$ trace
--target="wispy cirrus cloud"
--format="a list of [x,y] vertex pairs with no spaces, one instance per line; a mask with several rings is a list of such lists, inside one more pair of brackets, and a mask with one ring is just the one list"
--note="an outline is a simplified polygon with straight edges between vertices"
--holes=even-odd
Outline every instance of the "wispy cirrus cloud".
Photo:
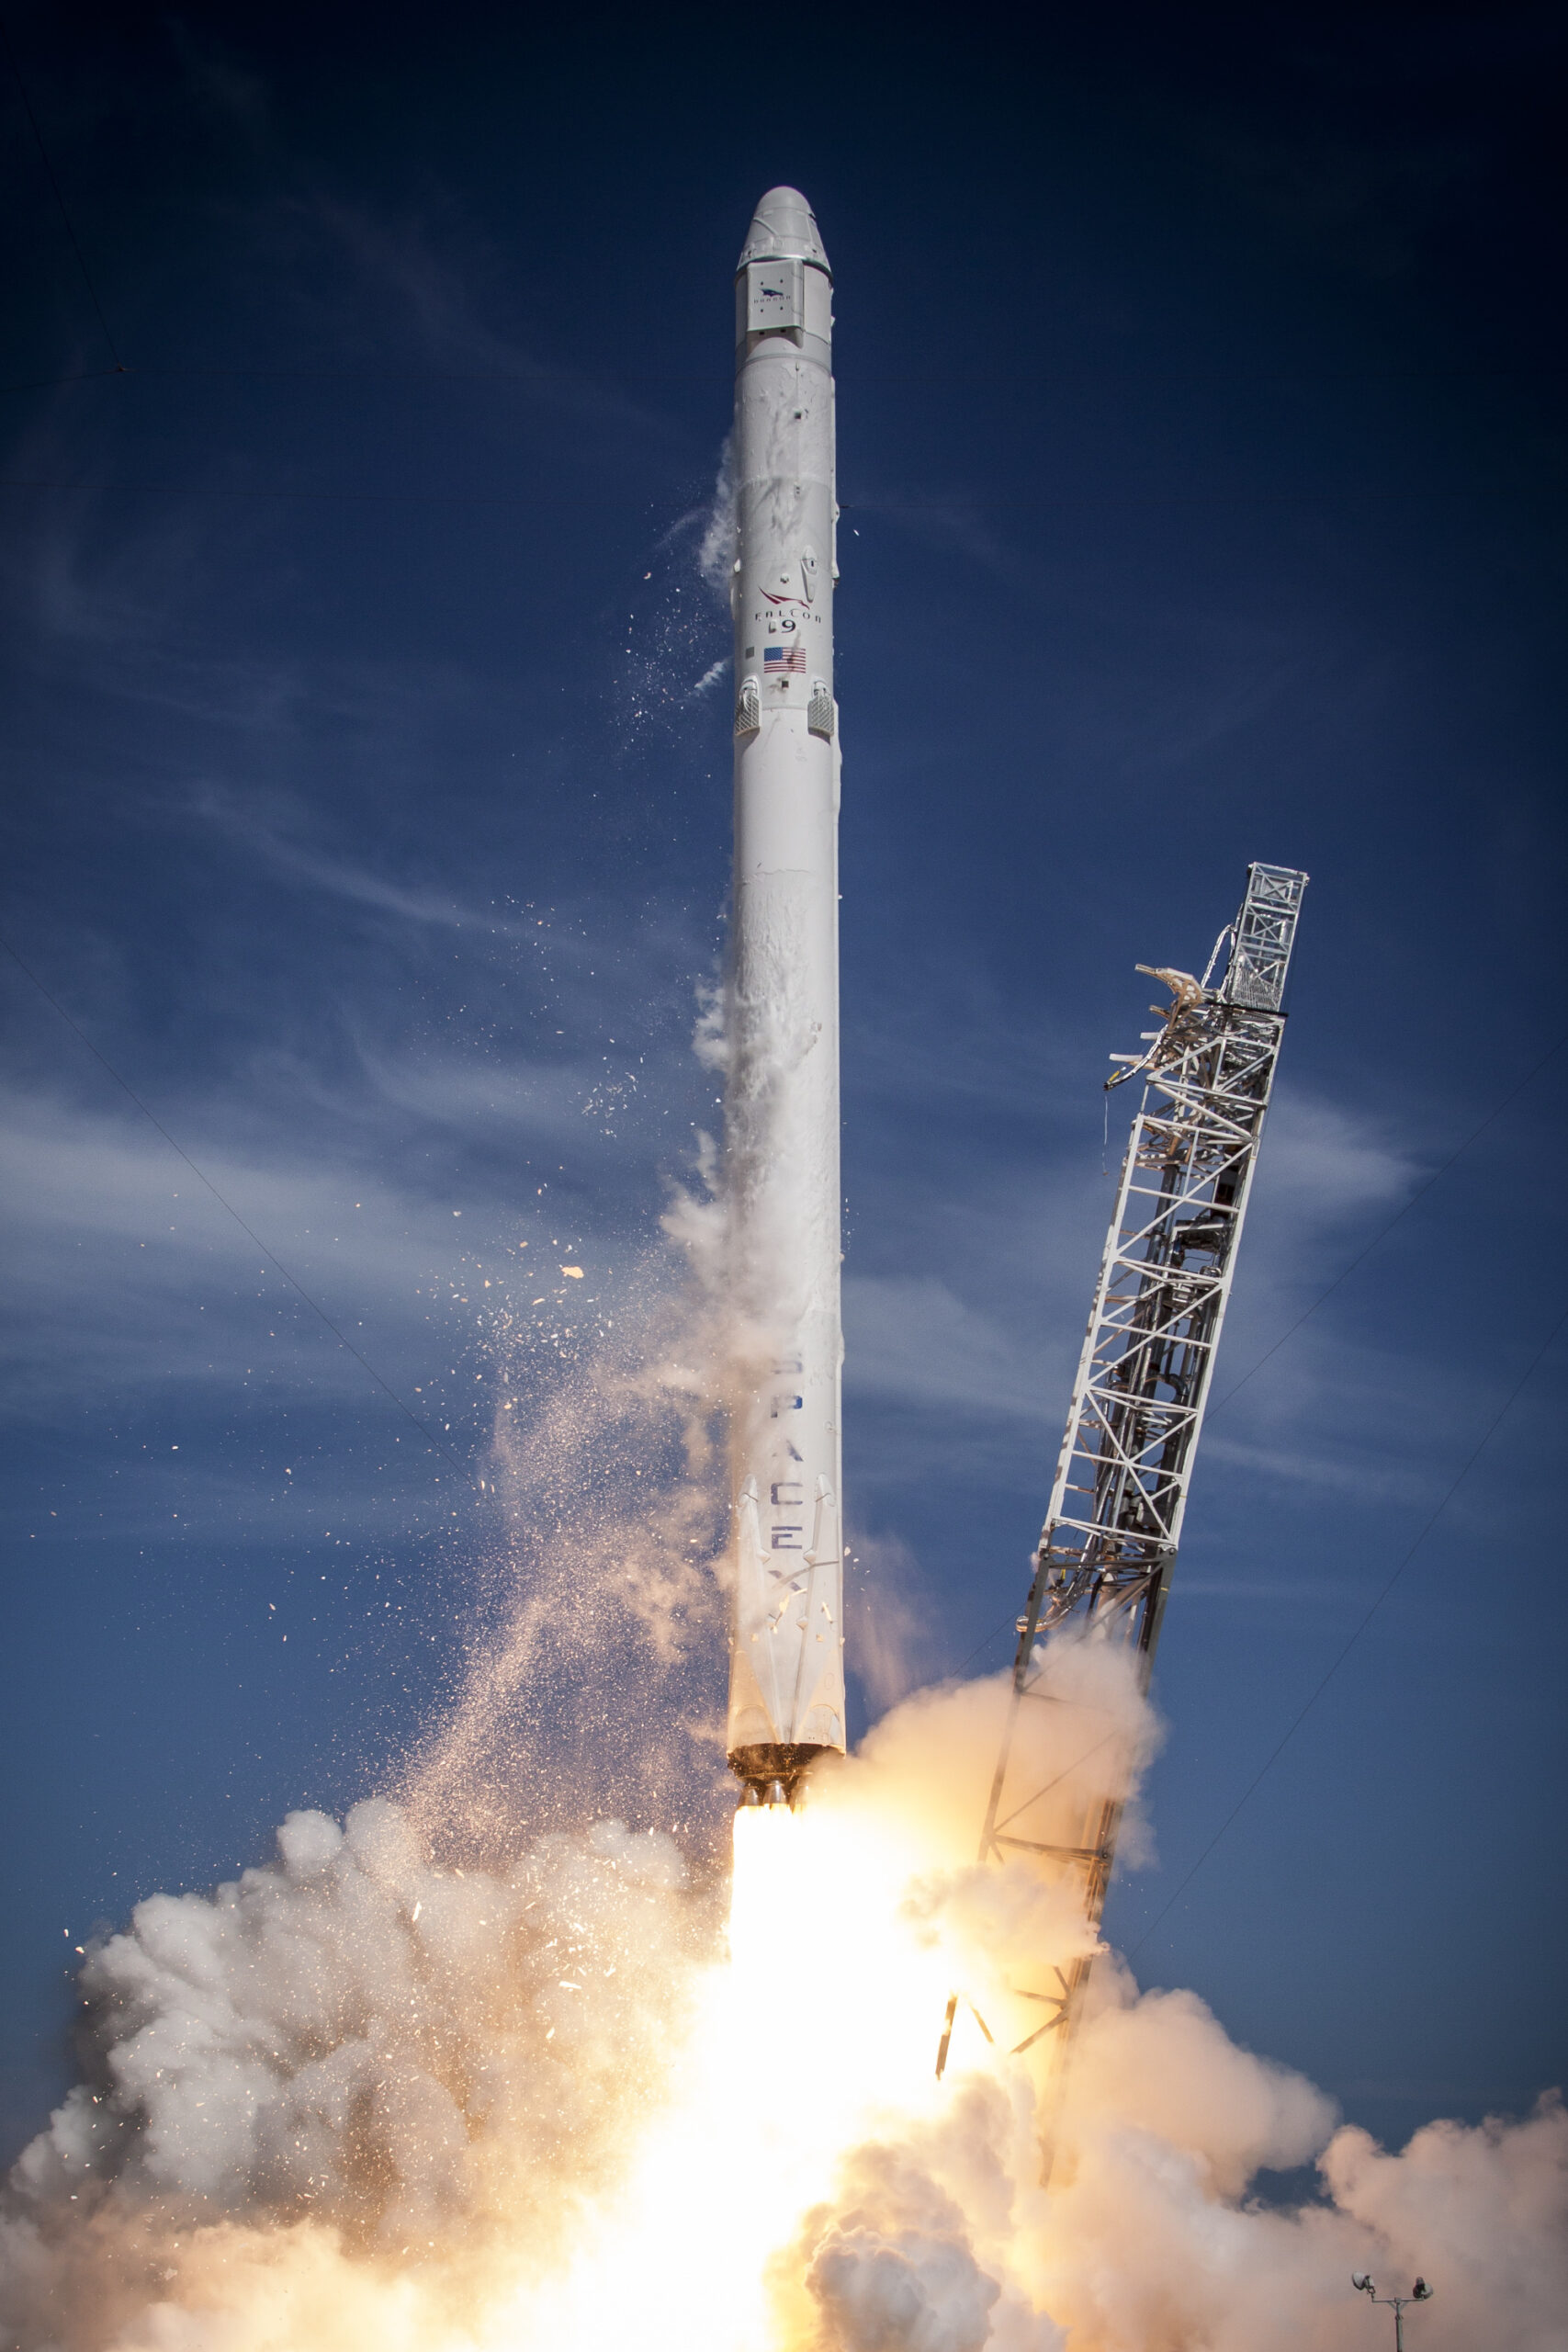
[[846,1385],[852,1395],[894,1400],[917,1409],[959,1408],[967,1413],[1034,1420],[1041,1414],[1043,1385],[1039,1343],[1032,1350],[987,1314],[960,1298],[946,1282],[933,1276],[873,1277],[851,1275],[845,1282]]
[[393,297],[431,358],[456,371],[474,373],[513,382],[536,402],[562,413],[634,428],[641,434],[668,440],[676,431],[667,417],[629,397],[622,387],[598,375],[542,356],[485,317],[474,286],[479,269],[488,264],[492,278],[502,267],[501,254],[488,244],[478,225],[448,201],[443,220],[408,217],[395,223],[318,190],[314,199],[315,216],[352,259],[363,280]]
[[[1204,1456],[1282,1493],[1307,1488],[1397,1506],[1421,1499],[1430,1485],[1429,1432],[1474,1414],[1473,1385],[1460,1367],[1435,1392],[1429,1365],[1414,1340],[1408,1359],[1391,1335],[1318,1331],[1311,1310],[1371,1222],[1373,1231],[1411,1197],[1423,1171],[1419,1152],[1377,1120],[1316,1093],[1285,1089],[1275,1102],[1263,1149],[1254,1215],[1242,1247],[1241,1277],[1220,1361],[1217,1393],[1226,1410],[1204,1438]],[[987,1154],[983,1175],[961,1192],[943,1191],[938,1227],[911,1237],[908,1255],[937,1261],[923,1272],[845,1273],[846,1389],[851,1400],[897,1416],[886,1442],[897,1457],[973,1476],[977,1445],[1021,1463],[1034,1453],[1043,1492],[1068,1396],[1112,1187],[1079,1152],[1032,1169],[1013,1156],[1026,1137],[1013,1136],[1006,1171]],[[1383,1421],[1390,1400],[1409,1393],[1408,1442],[1390,1449]],[[985,1081],[973,1069],[961,1082],[972,1089]],[[1251,1378],[1260,1361],[1269,1368],[1267,1383]]]
[[1013,580],[1026,568],[1025,560],[1000,538],[972,493],[961,489],[940,489],[934,486],[918,490],[857,489],[849,514],[879,515],[916,544],[941,553],[957,554],[975,566],[1003,579]]

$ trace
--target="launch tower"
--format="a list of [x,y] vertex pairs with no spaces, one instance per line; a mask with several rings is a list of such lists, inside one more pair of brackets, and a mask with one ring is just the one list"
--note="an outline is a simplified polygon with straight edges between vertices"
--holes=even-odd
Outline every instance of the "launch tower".
[[[1113,1863],[1125,1792],[1098,1798],[1072,1844],[1043,1840],[1034,1822],[1045,1792],[1017,1768],[1022,1711],[1047,1702],[1040,1687],[1048,1637],[1070,1627],[1092,1630],[1134,1650],[1147,1690],[1179,1546],[1191,1475],[1284,1027],[1282,997],[1307,876],[1294,869],[1254,863],[1236,920],[1221,935],[1202,980],[1173,968],[1138,967],[1170,988],[1172,1000],[1141,1055],[1118,1056],[1111,1089],[1141,1075],[1145,1089],[1128,1144],[1015,1654],[1010,1703],[982,1833],[981,1860],[1024,1852],[1077,1877],[1089,1925],[1099,1928]],[[1024,1996],[1051,2012],[1016,2046],[1021,2051],[1054,2030],[1068,2041],[1092,1961],[1086,1956],[1058,1973],[1055,1990]],[[958,2001],[950,2001],[936,2071],[943,2072]],[[1224,978],[1208,985],[1224,956]]]

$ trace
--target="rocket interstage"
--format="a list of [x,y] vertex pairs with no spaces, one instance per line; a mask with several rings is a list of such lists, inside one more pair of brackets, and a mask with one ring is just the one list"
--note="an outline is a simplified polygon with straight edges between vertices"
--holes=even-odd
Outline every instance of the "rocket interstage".
[[813,1758],[845,1747],[841,1521],[838,868],[839,751],[832,632],[836,523],[830,270],[810,208],[795,189],[773,188],[759,203],[736,273],[737,367],[732,453],[739,540],[730,589],[735,632],[734,844],[725,1157],[731,1300],[743,1338],[729,1403],[734,1595],[728,1747],[749,1804],[791,1803]]

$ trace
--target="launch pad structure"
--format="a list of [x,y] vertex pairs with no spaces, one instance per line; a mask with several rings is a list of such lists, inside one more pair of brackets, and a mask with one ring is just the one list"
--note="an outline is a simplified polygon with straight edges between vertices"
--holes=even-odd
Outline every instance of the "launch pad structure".
[[[1094,1799],[1069,1843],[1042,1837],[1042,1804],[1055,1782],[1035,1786],[1020,1728],[1030,1707],[1063,1703],[1043,1687],[1049,1638],[1074,1631],[1121,1643],[1135,1655],[1141,1689],[1148,1690],[1284,1027],[1282,1000],[1307,875],[1290,867],[1252,864],[1238,916],[1222,933],[1201,980],[1174,968],[1138,967],[1168,986],[1173,999],[1141,1055],[1121,1055],[1108,1091],[1142,1075],[1145,1088],[1130,1135],[1015,1653],[1010,1699],[979,1846],[983,1862],[1024,1853],[1078,1880],[1087,1922],[1098,1931],[1114,1862],[1126,1787]],[[1055,1989],[1020,1994],[1050,2013],[1016,2045],[1014,2055],[1055,2031],[1061,2075],[1092,1966],[1092,1951],[1055,1971]],[[935,2071],[945,2070],[959,1997],[949,2001]]]

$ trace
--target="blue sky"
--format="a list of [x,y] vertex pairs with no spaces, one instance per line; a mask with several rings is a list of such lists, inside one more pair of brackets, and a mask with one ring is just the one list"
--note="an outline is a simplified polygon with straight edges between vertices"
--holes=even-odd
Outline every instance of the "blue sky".
[[[1311,871],[1282,1070],[1156,1682],[1170,1734],[1151,1790],[1158,1861],[1118,1884],[1109,1923],[1149,1981],[1196,1985],[1241,2040],[1303,2067],[1378,2132],[1523,2105],[1562,2074],[1560,1411],[1565,1295],[1548,1206],[1562,1152],[1562,328],[1547,251],[1560,200],[1562,22],[1537,9],[1003,16],[862,11],[750,48],[728,15],[501,20],[462,3],[442,13],[19,8],[7,25],[89,288],[13,80],[4,110],[10,321],[4,374],[6,814],[5,964],[6,1720],[13,1842],[1,1959],[7,2144],[25,2139],[69,2076],[70,1948],[141,1895],[255,1860],[290,1805],[346,1805],[389,1770],[450,1693],[498,1535],[483,1477],[497,1361],[485,1279],[525,1307],[521,1245],[584,1264],[604,1303],[635,1288],[713,1093],[689,1050],[696,990],[718,956],[728,855],[728,628],[697,561],[730,405],[730,269],[756,195],[788,179],[812,198],[838,277],[848,1489],[863,1566],[860,1718],[913,1678],[1002,1663],[1044,1499],[1105,1216],[1100,1079],[1146,1020],[1138,963],[1201,963],[1256,856]],[[1495,1422],[1497,1426],[1361,1639],[1190,1884],[1184,1882]]]

